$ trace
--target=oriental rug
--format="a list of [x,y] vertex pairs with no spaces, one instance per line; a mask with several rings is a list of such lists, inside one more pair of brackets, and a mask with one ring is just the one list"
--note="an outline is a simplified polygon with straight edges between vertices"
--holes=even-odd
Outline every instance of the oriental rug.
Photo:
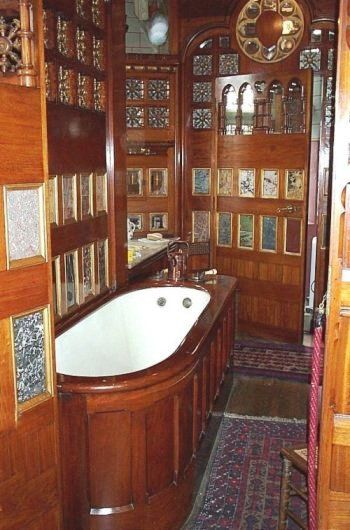
[[306,423],[302,421],[259,417],[246,417],[225,413],[196,501],[193,511],[183,530],[276,530],[278,522],[281,470],[281,462],[280,451],[282,447],[305,442]]
[[292,380],[307,381],[310,372],[312,348],[299,345],[282,343],[273,343],[249,341],[239,342],[239,341],[234,344],[233,359],[233,372],[248,375],[258,375],[268,377],[275,377],[288,379]]

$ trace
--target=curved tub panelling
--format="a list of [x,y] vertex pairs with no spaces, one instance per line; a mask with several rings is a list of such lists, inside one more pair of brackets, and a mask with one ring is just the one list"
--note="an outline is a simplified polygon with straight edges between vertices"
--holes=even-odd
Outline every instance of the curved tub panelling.
[[[233,299],[236,282],[233,278],[219,276],[205,283],[203,287],[196,290],[210,295],[209,303],[195,318],[194,324],[181,340],[174,353],[155,365],[134,373],[110,376],[90,377],[58,376],[61,430],[65,530],[151,530],[175,530],[181,527],[191,507],[194,478],[194,458],[198,444],[205,431],[215,397],[218,393],[225,369],[228,365],[233,335]],[[181,288],[164,286],[173,290],[188,288],[190,284],[185,282]],[[134,322],[136,333],[139,322]],[[116,343],[115,352],[121,352]],[[176,318],[172,325],[176,327]],[[138,286],[143,290],[144,284]]]

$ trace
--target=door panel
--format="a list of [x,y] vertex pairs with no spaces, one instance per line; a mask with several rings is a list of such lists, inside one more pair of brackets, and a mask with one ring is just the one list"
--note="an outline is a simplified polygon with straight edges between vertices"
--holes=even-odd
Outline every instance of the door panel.
[[[310,72],[298,72],[297,76],[285,74],[273,79],[265,74],[219,78],[216,82],[216,97],[219,102],[219,134],[217,138],[217,165],[214,170],[213,185],[216,198],[215,217],[216,247],[216,266],[219,273],[228,274],[238,277],[240,289],[239,331],[262,337],[296,342],[301,339],[303,327],[305,247],[305,234],[307,207],[309,149],[309,128]],[[240,95],[248,83],[252,88],[254,99],[254,117],[245,116],[244,101]],[[237,117],[227,126],[230,115],[225,113],[228,87],[232,87],[238,98],[232,107]],[[280,92],[279,115],[277,120],[270,89],[278,83]],[[300,85],[300,97],[296,103],[288,102],[294,82]],[[297,109],[305,115],[298,125],[292,110]]]
[[[51,283],[49,245],[47,236],[46,199],[46,154],[44,96],[39,88],[20,86],[20,78],[15,74],[11,77],[2,77],[0,84],[0,106],[3,120],[0,130],[0,155],[1,159],[0,190],[0,395],[0,530],[46,529],[59,530],[60,524],[57,412],[54,384],[53,349],[51,329]],[[36,29],[41,26],[40,1],[33,4]],[[39,85],[41,68],[36,64]],[[22,4],[23,9],[30,9],[29,5]],[[38,34],[36,30],[35,39],[37,44]]]

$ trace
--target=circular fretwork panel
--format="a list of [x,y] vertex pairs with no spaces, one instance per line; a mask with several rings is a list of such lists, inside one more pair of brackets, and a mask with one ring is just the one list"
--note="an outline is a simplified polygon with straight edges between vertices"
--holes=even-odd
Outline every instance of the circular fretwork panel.
[[289,56],[298,46],[301,40],[304,29],[304,19],[303,14],[299,6],[295,0],[248,0],[238,16],[236,31],[237,42],[244,53],[250,58],[255,61],[265,63],[269,63],[281,61]]

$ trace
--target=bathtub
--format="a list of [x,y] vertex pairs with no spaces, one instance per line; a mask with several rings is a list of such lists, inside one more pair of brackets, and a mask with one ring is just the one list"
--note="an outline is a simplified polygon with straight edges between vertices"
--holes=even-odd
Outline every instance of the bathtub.
[[216,276],[199,285],[189,282],[171,285],[163,282],[141,283],[120,294],[56,338],[56,361],[58,378],[64,521],[66,530],[149,530],[175,530],[181,527],[191,508],[194,483],[195,455],[229,363],[234,327],[233,309],[236,281],[232,277]]

